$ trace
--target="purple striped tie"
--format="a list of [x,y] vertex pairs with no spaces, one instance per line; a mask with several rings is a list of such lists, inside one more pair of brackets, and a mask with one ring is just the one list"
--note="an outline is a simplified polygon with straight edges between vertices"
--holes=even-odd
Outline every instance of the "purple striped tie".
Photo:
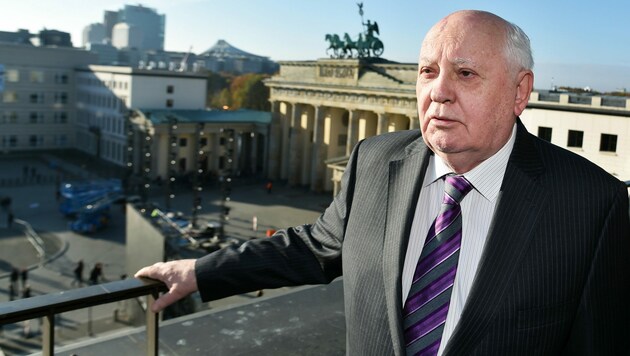
[[460,203],[466,194],[472,190],[472,185],[462,176],[448,175],[445,180],[444,195],[440,211],[434,222],[431,226],[415,271],[411,288],[403,309],[403,324],[407,355],[436,355],[439,349],[456,273],[462,234],[462,223]]

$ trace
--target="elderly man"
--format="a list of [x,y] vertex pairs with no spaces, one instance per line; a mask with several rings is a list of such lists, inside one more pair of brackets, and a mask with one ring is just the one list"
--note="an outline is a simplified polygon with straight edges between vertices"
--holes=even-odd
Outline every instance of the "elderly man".
[[627,191],[622,183],[585,159],[543,141],[528,133],[518,118],[525,108],[533,85],[533,63],[528,37],[516,26],[492,14],[478,11],[460,11],[446,17],[432,28],[422,44],[416,88],[421,131],[395,132],[367,139],[355,146],[342,181],[342,190],[316,223],[280,231],[270,239],[253,240],[235,249],[223,249],[200,259],[160,263],[140,270],[136,275],[163,280],[171,290],[154,303],[156,312],[197,289],[205,301],[237,293],[289,285],[326,283],[343,274],[347,331],[347,353],[351,355],[558,355],[618,355],[630,353],[630,308],[625,300],[630,294],[630,227]]

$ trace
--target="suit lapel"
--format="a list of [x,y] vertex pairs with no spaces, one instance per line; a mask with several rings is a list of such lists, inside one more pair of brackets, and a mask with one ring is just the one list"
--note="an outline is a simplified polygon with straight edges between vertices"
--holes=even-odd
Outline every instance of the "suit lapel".
[[407,147],[406,158],[389,162],[389,175],[388,192],[386,206],[386,224],[383,251],[383,262],[384,284],[389,322],[395,354],[400,355],[404,354],[402,330],[401,293],[401,282],[402,268],[411,225],[424,175],[429,161],[429,150],[420,139]]
[[492,223],[472,288],[460,319],[446,347],[444,354],[469,354],[482,338],[491,322],[497,309],[510,285],[511,278],[521,261],[527,248],[534,228],[547,196],[545,189],[537,183],[537,177],[543,172],[543,166],[533,146],[532,138],[519,121],[516,141],[505,174]]

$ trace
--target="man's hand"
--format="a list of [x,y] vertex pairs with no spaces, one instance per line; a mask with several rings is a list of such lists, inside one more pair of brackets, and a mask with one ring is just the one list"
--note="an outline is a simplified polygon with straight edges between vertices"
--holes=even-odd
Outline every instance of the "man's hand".
[[198,290],[195,272],[195,259],[186,259],[182,260],[170,261],[165,263],[161,262],[140,269],[133,277],[145,277],[161,281],[166,284],[168,291],[158,298],[152,306],[151,310],[156,313],[179,300]]

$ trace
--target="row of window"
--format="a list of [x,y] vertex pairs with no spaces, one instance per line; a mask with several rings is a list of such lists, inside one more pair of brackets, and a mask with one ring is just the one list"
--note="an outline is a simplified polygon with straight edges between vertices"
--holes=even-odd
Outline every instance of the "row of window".
[[[606,134],[602,133],[600,137],[600,143],[599,152],[616,152],[617,144],[617,135],[610,134]],[[584,131],[570,130],[569,129],[567,139],[567,147],[572,148],[583,148],[583,143]],[[552,127],[542,127],[542,126],[538,128],[538,137],[544,140],[551,142],[552,134]]]
[[[44,104],[46,101],[46,93],[40,92],[28,94],[28,103],[33,104]],[[3,103],[16,103],[20,102],[20,96],[17,92],[8,90],[3,92]],[[52,100],[53,104],[67,104],[69,96],[66,92],[56,92],[47,94],[52,94]]]
[[[181,147],[187,147],[188,143],[188,139],[187,138],[179,137],[181,138],[177,138],[178,146]],[[207,146],[208,144],[208,139],[205,137],[201,137],[199,140],[199,147],[202,148]],[[224,141],[225,140],[222,136],[220,139],[220,144],[223,145],[225,144]]]
[[48,114],[47,112],[32,111],[27,114],[28,121],[23,121],[21,116],[19,112],[13,111],[5,111],[0,118],[0,124],[20,124],[24,123],[35,124],[46,124],[50,123],[57,124],[64,124],[68,123],[68,113],[64,111],[57,111],[52,113],[51,120],[47,120]]
[[64,147],[68,146],[68,140],[66,135],[61,134],[59,135],[49,135],[51,136],[37,135],[20,136],[14,135],[5,135],[1,136],[0,143],[0,147],[5,148],[20,148],[27,147],[32,148],[43,147],[47,141],[51,146],[56,147]]
[[112,89],[118,89],[127,90],[129,85],[128,81],[122,81],[112,80],[104,81],[96,77],[88,77],[80,76],[76,78],[79,85],[91,86],[96,87],[106,87]]
[[101,128],[103,131],[112,133],[120,135],[124,135],[124,121],[123,117],[105,115],[107,116],[100,116],[93,112],[88,110],[79,110],[77,118],[77,124],[85,126],[93,126]]
[[[107,160],[115,162],[122,163],[126,161],[125,153],[127,152],[127,145],[121,143],[109,140],[105,138],[101,140],[100,149],[101,157]],[[79,148],[87,152],[96,153],[96,141],[89,134],[78,132],[76,136],[76,143]]]
[[[28,81],[31,83],[42,83],[46,82],[46,73],[42,70],[29,70],[27,74]],[[19,83],[21,79],[21,70],[13,68],[8,68],[5,73],[5,77],[7,82],[14,83]],[[69,83],[69,73],[54,73],[52,82],[56,84],[64,84],[64,85]]]
[[79,91],[77,94],[78,101],[87,105],[91,105],[100,107],[105,108],[109,108],[121,111],[124,110],[126,97],[124,96],[116,96],[111,93],[103,94],[97,94],[83,91]]

